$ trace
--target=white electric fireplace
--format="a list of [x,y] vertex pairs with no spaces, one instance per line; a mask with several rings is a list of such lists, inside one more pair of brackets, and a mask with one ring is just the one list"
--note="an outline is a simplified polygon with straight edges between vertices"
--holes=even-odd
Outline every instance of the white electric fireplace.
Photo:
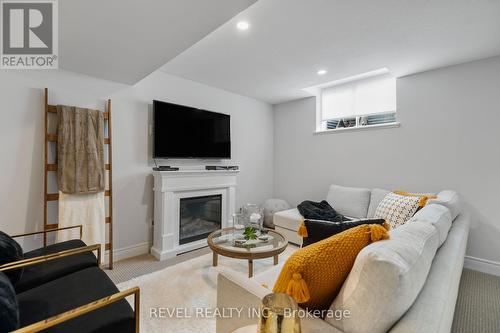
[[181,253],[207,246],[206,237],[213,231],[229,226],[231,216],[235,210],[235,194],[237,170],[181,170],[177,171],[154,171],[154,236],[151,252],[158,260],[162,260],[173,257]]

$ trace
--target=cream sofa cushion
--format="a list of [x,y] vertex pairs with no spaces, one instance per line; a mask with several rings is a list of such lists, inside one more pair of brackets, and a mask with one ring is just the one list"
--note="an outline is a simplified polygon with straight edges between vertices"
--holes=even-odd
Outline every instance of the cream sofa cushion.
[[347,187],[336,185],[331,185],[326,199],[331,206],[339,213],[348,217],[361,218],[366,218],[367,216],[371,190],[367,188]]
[[276,231],[280,232],[286,237],[288,241],[295,244],[300,245],[302,244],[302,237],[297,234],[297,231],[303,218],[297,208],[294,208],[274,213],[273,221]]
[[436,199],[430,199],[427,204],[438,204],[446,207],[450,210],[452,221],[461,213],[461,204],[459,196],[457,192],[448,190],[443,191],[439,192]]
[[434,257],[432,266],[427,278],[426,282],[417,299],[410,308],[404,315],[391,329],[391,333],[425,332],[442,333],[450,333],[451,331],[457,297],[463,265],[469,231],[470,217],[468,214],[461,214],[453,223],[446,241],[439,249]]
[[360,252],[350,273],[340,292],[331,306],[331,310],[350,310],[350,316],[337,320],[329,318],[325,319],[331,324],[346,333],[370,333],[387,332],[403,315],[415,301],[425,282],[439,243],[439,236],[435,227],[429,223],[417,221],[413,223],[407,223],[391,231],[391,239],[373,243],[366,247]]
[[421,221],[431,223],[437,229],[439,236],[439,246],[441,246],[445,241],[448,235],[448,233],[452,224],[452,218],[449,209],[444,206],[435,204],[429,204],[415,214],[407,223],[412,223],[417,221]]
[[292,208],[284,211],[276,212],[273,217],[273,221],[274,225],[290,230],[297,231],[303,219],[303,217],[300,213],[297,208]]

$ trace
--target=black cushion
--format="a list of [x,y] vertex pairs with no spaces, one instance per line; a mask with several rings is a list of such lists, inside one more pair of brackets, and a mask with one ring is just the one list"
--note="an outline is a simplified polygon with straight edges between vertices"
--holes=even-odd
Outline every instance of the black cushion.
[[302,216],[306,219],[311,219],[329,221],[336,221],[334,222],[342,221],[346,221],[351,220],[334,210],[326,200],[320,202],[316,202],[307,200],[299,204],[297,208]]
[[[23,260],[23,252],[21,246],[12,238],[4,232],[0,231],[0,265],[6,264],[14,261]],[[12,270],[4,272],[14,285],[20,279],[23,273],[23,269],[19,269],[15,270]]]
[[86,243],[79,239],[72,240],[66,241],[49,245],[24,253],[24,258],[31,258],[39,256],[51,254],[63,251],[87,246]]
[[[21,326],[25,326],[78,307],[118,292],[117,288],[109,278],[105,272],[96,267],[91,267],[60,278],[18,294],[18,298]],[[135,326],[134,313],[128,302],[124,299],[65,322],[43,331],[47,333],[83,333],[134,332]]]
[[[50,261],[25,267],[24,273],[19,281],[14,284],[17,293],[36,287],[44,283],[86,268],[91,267],[95,267],[98,265],[96,257],[92,252],[87,252],[73,255]],[[31,258],[86,246],[84,242],[80,240],[72,240],[50,245],[23,254],[25,258]]]
[[4,273],[0,272],[0,333],[9,332],[19,328],[19,316],[18,305],[16,295],[13,287],[10,280]]
[[307,237],[303,237],[303,246],[309,245],[327,238],[351,228],[361,225],[366,224],[378,224],[382,225],[386,221],[383,219],[367,219],[363,220],[356,220],[350,221],[336,222],[317,220],[303,220],[307,230]]

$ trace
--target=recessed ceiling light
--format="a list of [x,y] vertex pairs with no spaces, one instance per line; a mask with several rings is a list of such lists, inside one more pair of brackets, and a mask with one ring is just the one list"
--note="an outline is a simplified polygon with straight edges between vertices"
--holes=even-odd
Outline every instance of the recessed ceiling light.
[[244,21],[241,21],[237,23],[237,28],[240,30],[247,30],[249,27],[250,26],[248,22]]
[[319,75],[324,75],[328,72],[326,70],[322,69],[320,70],[318,70],[317,73]]

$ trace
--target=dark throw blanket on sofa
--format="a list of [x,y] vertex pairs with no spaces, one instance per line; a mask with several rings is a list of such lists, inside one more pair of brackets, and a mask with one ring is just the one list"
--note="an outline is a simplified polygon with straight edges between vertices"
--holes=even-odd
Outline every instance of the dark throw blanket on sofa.
[[301,215],[306,219],[320,220],[327,221],[337,222],[346,221],[350,221],[350,219],[335,211],[326,200],[319,202],[310,201],[306,200],[299,204],[297,207]]

